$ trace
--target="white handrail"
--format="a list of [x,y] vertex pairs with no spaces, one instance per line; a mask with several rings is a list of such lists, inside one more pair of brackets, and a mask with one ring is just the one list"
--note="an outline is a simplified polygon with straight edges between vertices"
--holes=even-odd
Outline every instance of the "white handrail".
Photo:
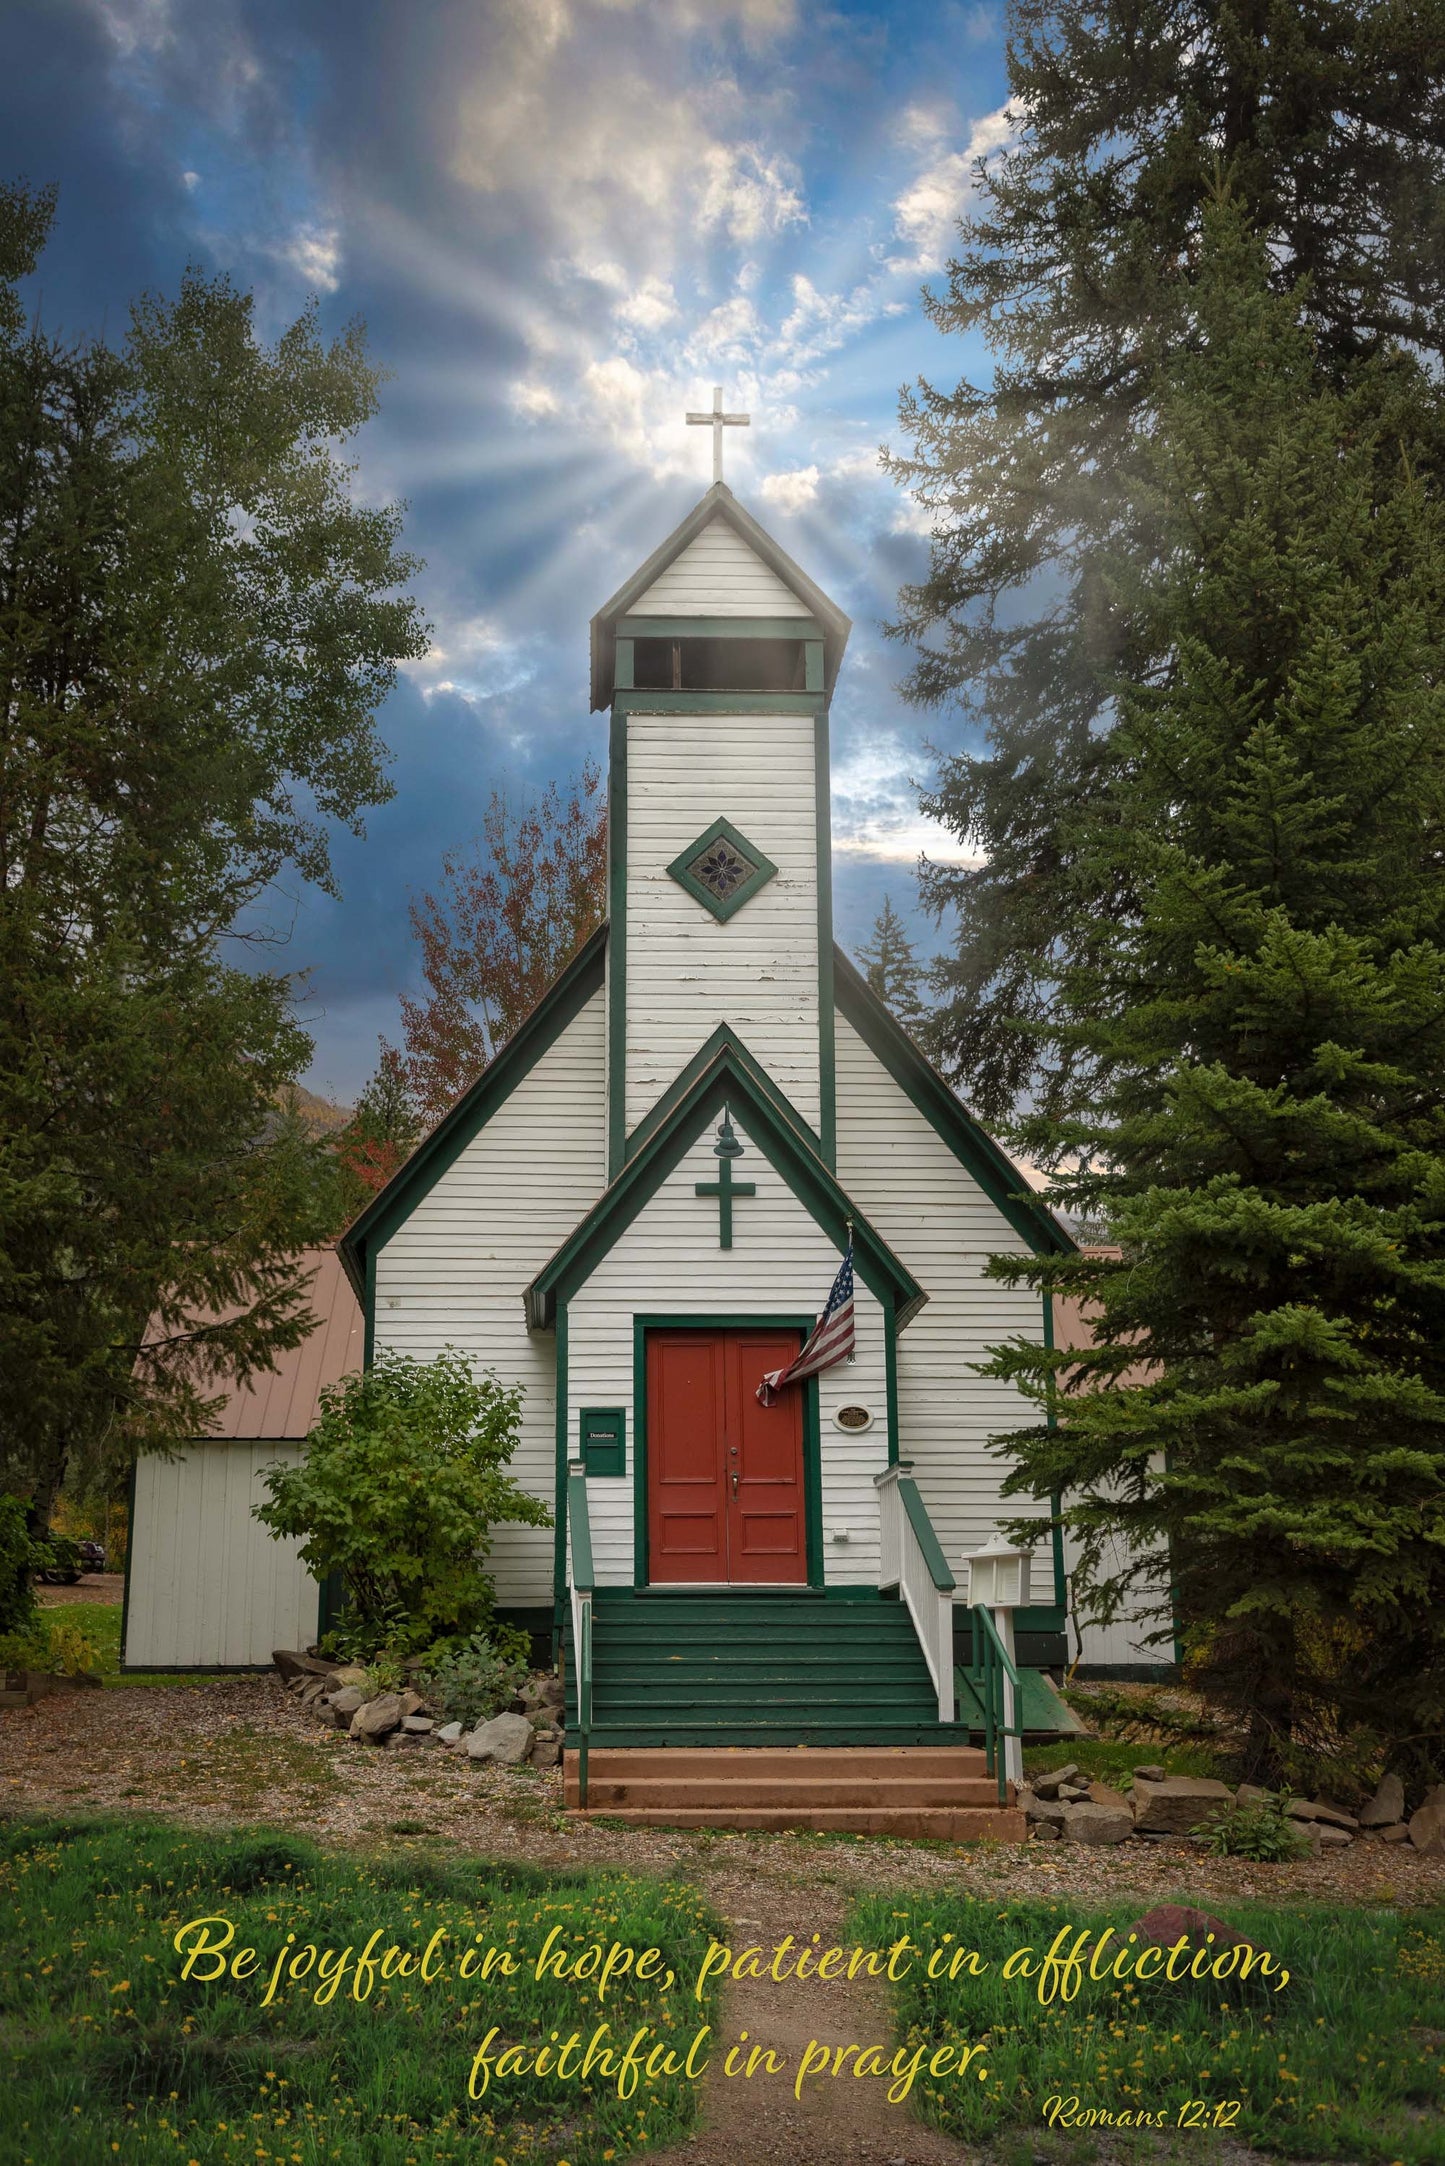
[[955,1584],[912,1477],[912,1462],[898,1462],[874,1476],[880,1507],[880,1589],[897,1587],[909,1614],[937,1694],[940,1722],[953,1723],[955,1716],[953,1633],[953,1595]]

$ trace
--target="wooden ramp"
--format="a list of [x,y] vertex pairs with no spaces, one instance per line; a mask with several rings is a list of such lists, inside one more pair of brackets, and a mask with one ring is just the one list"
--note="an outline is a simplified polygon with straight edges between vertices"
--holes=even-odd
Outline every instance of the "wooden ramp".
[[[962,1745],[935,1746],[594,1748],[590,1751],[587,1817],[600,1815],[634,1826],[710,1827],[737,1830],[813,1830],[961,1842],[985,1838],[1015,1843],[1025,1840],[1025,1821],[1010,1788],[1006,1805],[999,1800],[997,1779],[987,1773],[982,1750]],[[577,1755],[568,1752],[564,1769],[565,1803],[579,1811]]]

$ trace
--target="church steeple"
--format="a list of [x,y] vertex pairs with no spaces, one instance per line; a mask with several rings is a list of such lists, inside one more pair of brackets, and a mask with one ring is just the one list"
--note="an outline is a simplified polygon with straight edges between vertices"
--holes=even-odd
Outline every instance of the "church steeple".
[[[592,705],[612,709],[609,814],[608,1072],[610,1173],[619,1173],[658,1104],[718,1028],[728,1029],[782,1091],[830,1164],[834,1145],[833,1023],[828,708],[851,623],[718,478],[690,514],[594,617],[592,625]],[[748,418],[723,414],[719,390],[711,413],[687,417],[722,429]]]

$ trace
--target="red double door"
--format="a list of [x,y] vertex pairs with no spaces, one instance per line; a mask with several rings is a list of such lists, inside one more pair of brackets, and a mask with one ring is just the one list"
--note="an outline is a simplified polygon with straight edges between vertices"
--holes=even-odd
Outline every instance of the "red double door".
[[798,1352],[802,1337],[797,1330],[759,1327],[724,1330],[664,1330],[647,1334],[647,1454],[649,1577],[652,1583],[807,1584],[803,1458],[803,1387],[789,1387],[769,1409],[759,1404],[755,1393],[763,1373],[785,1366]]

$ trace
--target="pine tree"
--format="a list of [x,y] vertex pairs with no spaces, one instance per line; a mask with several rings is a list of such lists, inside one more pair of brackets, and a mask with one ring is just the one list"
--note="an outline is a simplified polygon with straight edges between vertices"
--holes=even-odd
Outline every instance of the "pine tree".
[[[1136,916],[1108,918],[1090,955],[1061,973],[1058,1024],[1088,1082],[1065,1120],[1041,1113],[1026,1132],[1041,1156],[1085,1162],[1060,1192],[1107,1227],[1121,1252],[1037,1266],[995,1259],[994,1276],[1049,1285],[1096,1305],[1094,1349],[1058,1357],[1019,1342],[993,1362],[1058,1419],[997,1443],[1020,1467],[1013,1485],[1041,1498],[1061,1490],[1103,1608],[1149,1555],[1157,1595],[1169,1594],[1197,1671],[1247,1718],[1252,1773],[1308,1771],[1353,1731],[1380,1736],[1421,1776],[1445,1774],[1445,561],[1445,519],[1385,352],[1343,390],[1320,379],[1307,300],[1269,292],[1266,251],[1235,204],[1208,210],[1197,294],[1197,346],[1163,376],[1145,479],[1157,547],[1144,574],[1127,548],[1097,566],[1100,587],[1145,621],[1168,666],[1146,678],[1114,678],[1116,771],[1106,812],[1077,819],[1071,848],[1101,907],[1127,877],[1142,897]],[[1137,1562],[1112,1572],[1105,1560],[1121,1535]]]
[[870,941],[859,947],[858,957],[870,986],[908,1031],[917,1032],[926,1019],[927,1011],[922,995],[925,972],[903,922],[885,893],[882,909],[875,920]]
[[[916,649],[908,695],[923,705],[956,705],[986,748],[944,760],[924,808],[967,843],[973,865],[929,867],[924,901],[957,926],[957,946],[936,975],[943,998],[934,1044],[983,1117],[1005,1122],[1019,1096],[1066,1092],[1067,1070],[1046,1038],[1052,988],[1062,963],[1087,951],[1102,913],[1133,909],[1138,883],[1125,865],[1113,897],[1096,895],[1074,856],[1071,827],[1108,791],[1113,764],[1107,672],[1158,663],[1123,591],[1102,592],[1095,573],[1100,548],[1125,546],[1142,567],[1153,539],[1139,517],[1135,437],[1160,365],[1194,336],[1202,197],[1212,172],[1225,174],[1268,244],[1272,289],[1287,294],[1307,277],[1302,326],[1326,376],[1339,386],[1386,348],[1430,362],[1445,347],[1445,0],[1336,0],[1011,0],[1009,66],[1017,142],[985,167],[945,287],[925,302],[941,332],[984,339],[996,357],[992,382],[917,386],[901,407],[911,450],[890,463],[935,522],[929,575],[902,593],[896,632]],[[1439,474],[1445,451],[1437,430],[1420,447],[1424,469]]]

